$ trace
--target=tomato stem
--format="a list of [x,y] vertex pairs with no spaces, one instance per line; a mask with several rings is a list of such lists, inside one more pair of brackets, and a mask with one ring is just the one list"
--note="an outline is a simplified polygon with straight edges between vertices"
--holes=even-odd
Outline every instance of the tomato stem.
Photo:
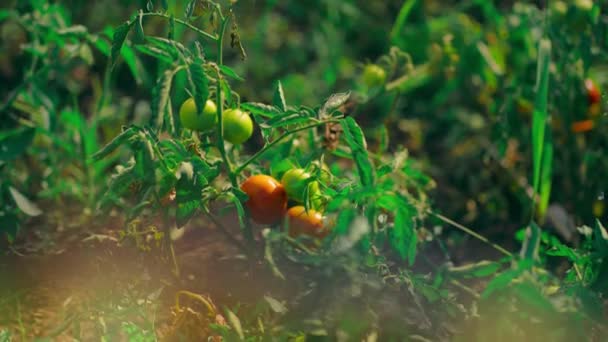
[[[218,41],[220,39],[219,38],[194,26],[187,22],[177,18],[173,17],[173,19],[175,22],[180,24],[205,37],[214,41]],[[146,13],[142,13],[141,16],[150,16],[161,17],[166,19],[170,19],[172,18],[168,15],[163,13],[157,12],[150,12]]]
[[335,123],[340,121],[336,119],[330,120],[324,120],[320,121],[304,126],[291,130],[289,130],[265,146],[253,155],[234,171],[235,174],[239,174],[250,164],[260,157],[264,153],[283,140],[289,136],[295,133],[306,130],[323,125],[329,123]]

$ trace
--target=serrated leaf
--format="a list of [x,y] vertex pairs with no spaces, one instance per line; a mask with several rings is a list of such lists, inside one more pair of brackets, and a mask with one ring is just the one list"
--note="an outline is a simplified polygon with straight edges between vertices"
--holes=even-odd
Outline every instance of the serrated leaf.
[[125,40],[133,24],[133,21],[127,21],[116,28],[113,34],[112,42],[111,57],[111,65],[113,68],[115,64],[120,53]]
[[415,211],[408,202],[397,194],[392,194],[384,194],[377,199],[376,204],[379,207],[388,210],[393,213],[394,218],[393,229],[389,231],[389,240],[392,246],[404,260],[408,260],[411,266],[415,260],[417,249],[417,235],[414,226],[414,215]]
[[196,58],[193,63],[189,67],[189,74],[194,87],[194,97],[198,114],[201,115],[204,108],[207,100],[209,97],[209,82],[203,68],[204,61],[198,58]]
[[115,150],[120,146],[124,144],[129,140],[135,135],[137,134],[137,129],[133,126],[123,130],[118,136],[117,136],[99,151],[92,156],[91,158],[93,162],[98,161],[104,158]]
[[287,112],[276,116],[264,123],[264,126],[275,128],[282,127],[288,125],[308,122],[310,119],[309,117],[305,116],[298,112]]
[[176,202],[177,206],[176,211],[176,223],[177,227],[183,227],[198,211],[201,205],[201,195],[202,187],[195,182],[194,178],[190,179],[186,177],[182,177],[176,184]]
[[241,108],[252,113],[252,114],[261,116],[267,118],[272,118],[281,113],[276,107],[268,105],[261,103],[255,103],[249,102],[247,103],[242,103]]
[[369,186],[373,185],[375,176],[373,168],[368,155],[367,146],[363,132],[353,118],[348,117],[340,122],[343,129],[343,134],[344,138],[351,149],[351,153],[356,164],[360,179],[360,181],[363,186]]
[[24,213],[29,216],[33,217],[38,216],[42,214],[42,212],[36,204],[32,202],[26,197],[22,194],[16,189],[9,185],[9,191],[18,208]]
[[236,73],[234,70],[229,67],[225,65],[221,65],[219,68],[224,75],[236,80],[240,81],[244,81],[244,78],[243,78],[237,74]]
[[169,98],[174,74],[174,70],[165,70],[157,82],[153,90],[152,98],[151,103],[151,112],[150,124],[158,129],[162,129],[165,115],[166,108]]
[[190,19],[192,16],[194,12],[196,6],[196,2],[199,0],[191,0],[187,5],[185,9],[185,13],[184,14],[186,19]]
[[282,110],[282,111],[286,111],[287,110],[287,106],[284,94],[284,91],[281,83],[279,79],[276,85],[273,97],[273,105]]
[[326,101],[321,108],[319,112],[319,116],[322,117],[326,116],[332,113],[336,109],[342,105],[347,102],[350,96],[350,92],[345,93],[339,93],[331,95]]
[[174,57],[166,51],[151,45],[139,45],[134,48],[142,53],[155,58],[165,63],[170,64],[174,62]]
[[159,37],[155,37],[147,36],[147,42],[171,55],[174,63],[176,60],[181,59],[183,55],[188,56],[190,53],[187,48],[180,43],[176,41],[165,38]]

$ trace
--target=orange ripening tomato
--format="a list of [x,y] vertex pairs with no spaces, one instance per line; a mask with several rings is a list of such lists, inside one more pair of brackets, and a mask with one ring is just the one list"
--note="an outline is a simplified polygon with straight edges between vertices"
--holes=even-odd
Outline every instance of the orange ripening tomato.
[[328,230],[324,229],[323,222],[323,216],[321,213],[309,208],[307,213],[304,206],[294,206],[287,211],[287,221],[289,229],[289,235],[292,237],[296,237],[302,235],[307,235],[311,237],[322,239],[328,235]]
[[594,126],[594,122],[591,120],[581,120],[583,121],[578,121],[573,123],[571,128],[574,133],[581,133],[586,132],[592,130]]
[[273,224],[279,222],[282,218],[285,212],[287,205],[287,194],[282,184],[271,176],[265,175],[255,175],[248,178],[241,186],[241,190],[245,192],[249,198],[245,203],[253,220],[257,223],[262,224]]
[[585,82],[585,87],[587,91],[587,95],[589,104],[592,105],[600,102],[601,96],[600,90],[592,79],[586,79]]

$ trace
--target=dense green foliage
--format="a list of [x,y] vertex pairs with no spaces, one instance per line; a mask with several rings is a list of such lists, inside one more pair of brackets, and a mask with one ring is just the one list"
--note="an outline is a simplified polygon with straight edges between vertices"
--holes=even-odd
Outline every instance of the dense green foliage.
[[[480,340],[502,339],[599,340],[606,332],[605,297],[608,293],[608,233],[604,227],[608,169],[605,103],[600,93],[607,81],[608,3],[550,1],[546,7],[523,1],[244,1],[98,1],[94,2],[29,0],[10,3],[1,9],[0,83],[0,246],[9,250],[27,242],[29,229],[53,229],[49,213],[61,213],[66,203],[84,217],[83,225],[115,212],[124,217],[123,240],[148,234],[132,230],[143,219],[160,217],[164,226],[153,234],[160,254],[170,255],[175,278],[182,277],[170,233],[198,219],[218,226],[249,260],[263,262],[277,280],[296,283],[297,295],[278,300],[270,293],[258,302],[218,309],[204,297],[186,294],[205,304],[211,321],[189,315],[176,304],[175,338],[194,340],[214,334],[229,340],[307,340],[319,335],[331,340]],[[288,220],[267,226],[253,223],[241,182],[256,174],[271,175],[284,184],[290,207],[299,205],[322,212],[329,235],[318,239],[288,234]],[[156,340],[155,327],[123,322],[120,334],[136,341]],[[0,322],[0,341],[10,340],[10,329],[4,330]],[[204,130],[191,123],[205,116]],[[221,222],[224,217],[235,217],[232,227]],[[598,90],[589,90],[592,79]]]

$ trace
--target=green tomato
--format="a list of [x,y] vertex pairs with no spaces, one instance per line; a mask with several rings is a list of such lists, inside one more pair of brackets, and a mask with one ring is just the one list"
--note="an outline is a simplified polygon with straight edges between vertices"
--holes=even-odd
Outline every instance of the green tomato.
[[317,181],[308,182],[308,180],[312,175],[303,169],[291,169],[283,175],[281,182],[287,193],[288,198],[294,201],[301,203],[305,202],[307,193],[315,206],[321,197],[320,187]]
[[369,64],[364,67],[362,78],[363,83],[369,88],[377,87],[383,85],[386,80],[386,73],[384,69],[379,66],[375,64]]
[[253,132],[253,121],[248,113],[239,109],[227,109],[223,114],[223,119],[224,139],[229,142],[236,145],[241,144],[248,140],[251,136]]
[[198,115],[194,98],[189,98],[181,105],[179,113],[181,122],[183,127],[196,131],[207,131],[216,127],[217,119],[217,105],[211,100],[207,100],[202,112],[201,115]]

